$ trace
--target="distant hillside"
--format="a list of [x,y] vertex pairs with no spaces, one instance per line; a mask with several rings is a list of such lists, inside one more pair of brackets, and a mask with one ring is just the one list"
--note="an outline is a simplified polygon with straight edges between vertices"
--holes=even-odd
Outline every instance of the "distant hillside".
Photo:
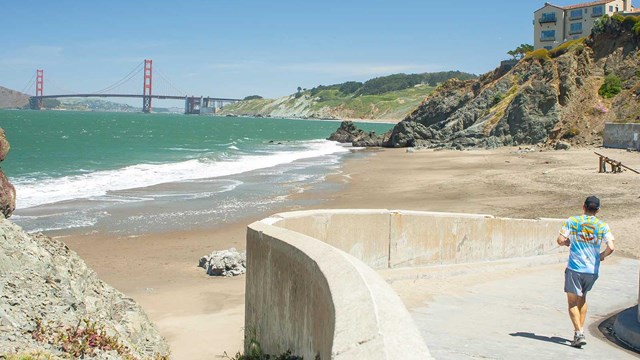
[[462,148],[473,147],[493,147],[505,145],[536,144],[554,146],[561,140],[576,145],[601,145],[604,122],[640,122],[640,17],[614,15],[599,19],[590,37],[567,42],[549,51],[542,49],[530,53],[512,68],[500,67],[473,80],[463,81],[452,79],[439,86],[421,105],[388,133],[375,139],[366,139],[367,143],[391,147],[417,146]]
[[0,108],[21,108],[27,106],[29,103],[29,95],[25,94],[0,86]]
[[322,85],[309,89],[302,89],[294,94],[276,99],[263,99],[256,96],[249,97],[244,101],[227,106],[218,114],[223,115],[238,115],[284,117],[351,119],[372,119],[398,121],[404,118],[422,102],[426,96],[430,94],[438,83],[454,78],[463,80],[475,78],[475,75],[456,71],[418,74],[396,74],[369,80],[363,83],[352,81],[331,85]]
[[56,106],[47,106],[47,108],[81,111],[103,111],[126,112],[138,112],[142,109],[125,104],[117,103],[100,99],[86,98],[63,98],[57,101],[57,104],[50,104]]

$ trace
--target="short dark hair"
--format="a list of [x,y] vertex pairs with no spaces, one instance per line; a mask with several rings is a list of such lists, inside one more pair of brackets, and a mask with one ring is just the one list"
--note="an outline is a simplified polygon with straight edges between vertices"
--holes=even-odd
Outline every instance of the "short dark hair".
[[600,201],[597,197],[592,195],[592,196],[587,197],[584,203],[585,208],[590,211],[595,211],[599,210],[600,206]]

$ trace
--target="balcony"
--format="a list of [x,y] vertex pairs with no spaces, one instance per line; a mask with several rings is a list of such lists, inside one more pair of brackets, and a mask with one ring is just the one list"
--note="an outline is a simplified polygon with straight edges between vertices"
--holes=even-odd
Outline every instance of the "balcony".
[[551,13],[553,14],[544,14],[539,18],[539,22],[540,24],[547,23],[556,23],[557,21],[557,19],[555,13]]

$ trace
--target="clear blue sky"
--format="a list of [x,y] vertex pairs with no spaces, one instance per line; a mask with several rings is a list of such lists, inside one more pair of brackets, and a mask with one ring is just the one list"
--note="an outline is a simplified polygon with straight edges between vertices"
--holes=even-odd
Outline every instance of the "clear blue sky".
[[[533,12],[544,5],[544,1],[516,0],[479,1],[379,0],[327,0],[319,1],[291,0],[129,1],[62,1],[2,0],[0,4],[0,86],[21,91],[39,68],[45,70],[45,95],[59,88],[90,92],[96,91],[116,82],[146,58],[154,61],[154,84],[160,83],[158,72],[191,94],[224,97],[241,97],[256,94],[271,98],[293,93],[299,85],[304,88],[353,80],[362,81],[378,76],[401,72],[407,73],[458,70],[479,74],[493,69],[501,59],[509,58],[505,53],[522,43],[532,43]],[[579,2],[562,0],[553,4],[564,5]],[[142,74],[134,85],[142,89]]]

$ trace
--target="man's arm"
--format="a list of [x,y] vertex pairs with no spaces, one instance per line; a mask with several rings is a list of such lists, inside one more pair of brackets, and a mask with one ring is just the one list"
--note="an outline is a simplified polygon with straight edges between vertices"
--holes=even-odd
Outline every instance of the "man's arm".
[[610,240],[606,242],[606,246],[605,250],[600,253],[600,261],[603,261],[605,258],[613,253],[615,249],[614,242],[613,240]]
[[565,237],[564,235],[560,234],[557,239],[557,242],[559,246],[570,246],[570,242],[569,238]]

